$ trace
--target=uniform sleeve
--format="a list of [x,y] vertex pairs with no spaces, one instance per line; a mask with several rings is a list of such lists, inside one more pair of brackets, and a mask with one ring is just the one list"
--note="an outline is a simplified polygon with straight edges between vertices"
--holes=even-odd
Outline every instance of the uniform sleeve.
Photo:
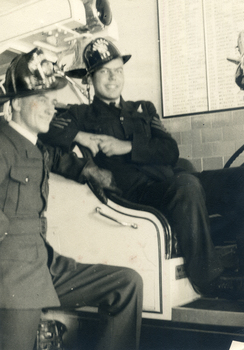
[[46,145],[48,152],[48,166],[50,171],[59,175],[61,175],[67,178],[83,184],[86,182],[86,178],[84,174],[84,170],[85,168],[94,164],[92,160],[87,158],[78,158],[74,152],[64,152],[61,148],[57,147],[53,147],[50,145]]
[[48,133],[43,134],[39,134],[39,138],[44,144],[48,144],[54,146],[58,146],[63,148],[68,151],[70,149],[74,139],[80,129],[79,124],[79,116],[83,111],[83,107],[76,105],[71,106],[66,112],[60,112],[62,113],[57,112],[56,116],[67,120],[67,125],[62,128],[55,126],[54,122],[51,122],[50,127]]
[[92,159],[88,158],[78,158],[75,152],[65,153],[59,148],[54,148],[50,146],[46,146],[48,147],[48,152],[47,152],[49,160],[49,169],[53,172],[75,181],[81,183],[81,184],[88,183],[95,195],[99,198],[102,203],[107,203],[107,197],[104,190],[113,191],[117,191],[117,188],[111,172],[107,170],[98,168],[95,164]]
[[144,164],[154,164],[169,165],[174,166],[178,159],[179,155],[179,151],[178,146],[176,142],[171,135],[162,129],[152,127],[151,122],[153,117],[159,118],[159,117],[154,106],[151,102],[145,102],[142,106],[143,110],[146,111],[149,117],[145,122],[145,131],[143,132],[135,130],[133,134],[132,149],[132,161]]

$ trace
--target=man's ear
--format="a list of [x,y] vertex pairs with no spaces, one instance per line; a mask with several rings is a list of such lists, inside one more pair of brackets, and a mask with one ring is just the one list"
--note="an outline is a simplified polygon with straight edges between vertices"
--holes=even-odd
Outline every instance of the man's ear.
[[12,107],[14,111],[19,112],[20,112],[21,108],[21,99],[19,98],[14,98],[12,101]]
[[89,85],[93,85],[92,77],[93,76],[89,74],[86,78],[86,83]]

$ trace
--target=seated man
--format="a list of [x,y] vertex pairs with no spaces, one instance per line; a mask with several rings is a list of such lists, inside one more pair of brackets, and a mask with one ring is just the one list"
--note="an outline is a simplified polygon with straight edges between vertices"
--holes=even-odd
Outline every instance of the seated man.
[[65,87],[66,79],[55,72],[53,63],[47,61],[40,50],[34,49],[31,53],[19,55],[14,59],[7,70],[5,83],[6,95],[0,97],[0,102],[11,101],[12,121],[0,123],[0,274],[0,350],[32,350],[33,348],[42,308],[52,307],[73,308],[85,306],[97,306],[102,317],[101,328],[102,336],[99,340],[98,349],[122,350],[127,349],[138,349],[142,308],[142,279],[134,270],[113,266],[82,264],[56,253],[46,240],[46,219],[44,215],[47,206],[48,192],[48,167],[55,172],[82,183],[90,180],[103,199],[103,189],[113,187],[110,171],[98,169],[93,162],[87,159],[79,159],[74,153],[64,154],[58,149],[49,148],[49,153],[37,139],[38,132],[47,132],[52,118],[57,97],[55,90]]
[[243,276],[238,275],[234,277],[226,274],[217,254],[211,238],[209,220],[209,214],[222,214],[233,228],[231,233],[244,230],[244,168],[222,170],[202,173],[193,175],[176,168],[179,153],[176,141],[159,124],[159,118],[153,104],[148,101],[129,101],[125,102],[121,96],[124,82],[123,66],[131,56],[122,56],[114,44],[103,38],[96,38],[86,46],[83,56],[87,71],[87,78],[93,85],[95,94],[93,102],[89,105],[74,105],[57,120],[51,126],[49,133],[45,137],[45,141],[68,149],[72,148],[74,142],[87,147],[92,151],[95,163],[100,167],[111,171],[124,198],[130,201],[154,207],[162,212],[168,219],[178,239],[181,252],[184,256],[187,274],[192,284],[197,291],[205,295],[232,298],[244,298]]

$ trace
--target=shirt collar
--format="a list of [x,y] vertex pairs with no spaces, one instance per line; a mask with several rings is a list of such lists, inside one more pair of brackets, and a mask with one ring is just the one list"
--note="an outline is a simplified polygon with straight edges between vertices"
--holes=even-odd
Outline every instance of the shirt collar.
[[[120,108],[121,108],[120,103],[120,97],[111,103],[115,103],[115,107]],[[110,102],[103,99],[101,99],[102,101],[108,105],[112,102],[111,101]]]
[[30,132],[12,120],[10,120],[9,123],[10,126],[14,129],[20,134],[30,141],[32,143],[35,145],[36,145],[37,140],[37,136],[34,135]]

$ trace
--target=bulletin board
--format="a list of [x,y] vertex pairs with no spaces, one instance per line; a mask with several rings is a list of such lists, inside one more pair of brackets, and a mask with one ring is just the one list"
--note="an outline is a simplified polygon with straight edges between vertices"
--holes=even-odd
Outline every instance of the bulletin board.
[[244,30],[244,0],[158,0],[159,31],[160,39],[161,80],[162,84],[163,113],[164,117],[187,115],[194,113],[209,112],[244,107],[244,93],[235,83],[236,64],[226,59],[229,58],[239,59],[240,55],[236,47],[239,33]]

